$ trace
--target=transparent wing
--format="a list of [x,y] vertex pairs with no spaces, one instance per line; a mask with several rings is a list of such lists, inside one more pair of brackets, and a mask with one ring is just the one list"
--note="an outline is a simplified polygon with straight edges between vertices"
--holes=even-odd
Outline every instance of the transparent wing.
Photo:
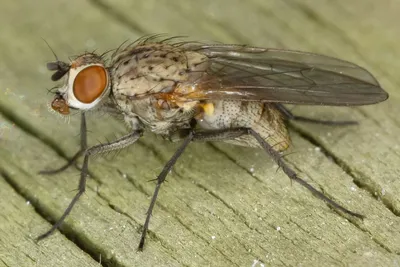
[[388,98],[387,94],[372,75],[366,70],[352,63],[334,58],[316,54],[289,50],[269,49],[236,45],[207,45],[195,43],[185,44],[185,49],[205,54],[211,62],[207,70],[195,83],[195,90],[184,96],[188,99],[232,99],[248,101],[259,101],[301,104],[332,105],[361,105],[377,103]]

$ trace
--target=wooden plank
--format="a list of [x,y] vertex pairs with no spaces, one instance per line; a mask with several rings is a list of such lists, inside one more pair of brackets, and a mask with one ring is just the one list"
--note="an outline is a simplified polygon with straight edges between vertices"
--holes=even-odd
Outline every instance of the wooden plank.
[[[53,86],[44,67],[44,61],[53,59],[40,37],[47,39],[62,60],[87,48],[104,50],[116,47],[127,38],[133,39],[145,33],[164,32],[189,35],[201,39],[298,49],[334,55],[357,62],[372,71],[390,94],[391,100],[376,106],[351,109],[296,107],[294,112],[318,118],[355,119],[362,123],[356,127],[334,128],[311,125],[297,124],[292,127],[293,146],[287,159],[308,181],[345,206],[368,216],[363,222],[332,212],[321,202],[295,183],[292,187],[288,180],[261,151],[220,144],[193,144],[187,150],[163,188],[151,222],[149,238],[144,253],[135,252],[148,203],[155,184],[147,182],[156,176],[177,146],[150,135],[115,158],[101,157],[91,161],[91,175],[88,191],[75,208],[61,229],[64,236],[78,244],[89,255],[102,255],[102,264],[118,266],[217,266],[306,265],[310,266],[339,265],[390,266],[400,263],[400,232],[399,215],[400,163],[398,146],[400,95],[396,87],[400,82],[396,71],[398,61],[392,59],[400,52],[397,46],[399,26],[393,23],[400,5],[393,1],[386,0],[376,6],[372,0],[347,3],[326,1],[197,1],[87,1],[42,1],[41,7],[30,1],[9,2],[1,12],[0,23],[14,26],[3,29],[8,41],[1,43],[0,111],[11,129],[0,138],[0,167],[19,194],[30,200],[38,213],[54,223],[72,198],[77,185],[78,171],[72,169],[55,177],[45,177],[34,174],[40,169],[59,165],[78,148],[78,116],[72,116],[70,125],[47,111],[47,103],[51,97],[44,88]],[[91,114],[89,128],[91,145],[114,135],[121,136],[128,131],[121,123],[101,114]],[[27,235],[39,235],[49,224],[39,224],[33,230],[27,227],[15,228]],[[58,234],[38,246],[60,246],[54,240],[62,235]],[[15,17],[17,13],[30,15],[22,19]],[[370,7],[371,15],[365,17],[366,7]]]
[[0,193],[2,201],[0,203],[0,266],[17,266],[21,267],[28,266],[99,266],[99,263],[94,260],[73,243],[60,234],[56,234],[44,242],[40,247],[33,240],[30,231],[36,227],[46,225],[46,223],[48,228],[50,225],[36,213],[30,203],[17,194],[11,186],[4,180],[6,174],[2,172],[2,179],[0,179]]

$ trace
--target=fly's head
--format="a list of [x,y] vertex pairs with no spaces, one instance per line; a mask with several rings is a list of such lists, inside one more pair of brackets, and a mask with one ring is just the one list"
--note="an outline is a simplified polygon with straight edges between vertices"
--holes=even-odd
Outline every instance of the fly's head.
[[63,62],[58,60],[47,64],[47,69],[51,71],[55,71],[51,78],[53,81],[57,81],[64,77],[65,77],[65,81],[63,85],[57,89],[54,99],[51,104],[52,109],[63,115],[69,114],[69,109],[88,110],[98,106],[99,103],[109,95],[111,85],[109,72],[105,66],[104,60],[99,56],[93,53],[86,53],[77,57],[69,63]]

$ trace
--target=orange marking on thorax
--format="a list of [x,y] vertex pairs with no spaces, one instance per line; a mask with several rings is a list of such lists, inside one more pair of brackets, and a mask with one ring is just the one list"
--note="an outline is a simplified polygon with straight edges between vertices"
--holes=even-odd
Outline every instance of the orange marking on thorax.
[[[198,103],[197,99],[201,99],[201,96],[204,95],[202,91],[195,91],[196,87],[192,85],[186,85],[178,84],[172,92],[164,93],[158,93],[153,96],[158,100],[155,104],[158,110],[163,110],[171,108],[194,108],[198,111],[196,116],[212,115],[214,112],[214,103]],[[193,94],[197,97],[192,98]]]

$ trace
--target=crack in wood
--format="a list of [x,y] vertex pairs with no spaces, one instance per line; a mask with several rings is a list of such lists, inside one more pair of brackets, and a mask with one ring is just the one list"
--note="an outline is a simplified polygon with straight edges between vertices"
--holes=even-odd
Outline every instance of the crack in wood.
[[[156,206],[160,207],[164,212],[166,212],[187,230],[195,236],[200,239],[208,245],[212,244],[206,239],[200,235],[195,232],[188,226],[177,216],[174,213],[170,212],[168,208],[158,202],[156,202]],[[128,175],[126,175],[127,180],[138,190],[144,194],[149,197],[151,196],[141,185],[135,182],[133,178]],[[238,266],[238,265],[230,260],[228,256],[218,249],[218,248],[214,247],[214,249],[224,256],[225,259],[236,266]],[[119,169],[118,172],[122,173]],[[149,233],[153,232],[149,230]],[[184,177],[179,177],[182,178]]]
[[375,199],[382,202],[387,209],[396,216],[399,217],[400,213],[394,208],[393,204],[388,199],[383,196],[379,199],[375,192],[379,192],[380,188],[374,183],[372,181],[368,184],[358,178],[362,176],[367,177],[367,175],[356,170],[352,170],[350,166],[345,163],[344,161],[339,158],[332,152],[321,142],[304,131],[300,128],[291,124],[290,127],[296,131],[300,136],[309,142],[313,145],[320,147],[322,153],[328,158],[332,159],[335,164],[343,170],[346,174],[352,178],[354,184],[361,189],[363,189],[371,195]]
[[111,6],[106,3],[106,2],[98,0],[89,0],[90,3],[95,7],[99,9],[110,17],[114,20],[136,32],[140,34],[145,34],[146,30],[139,25],[118,12]]
[[[0,174],[4,179],[14,190],[17,194],[27,201],[29,201],[37,214],[43,219],[51,224],[52,224],[53,218],[49,220],[49,216],[46,211],[43,210],[41,206],[35,198],[30,194],[23,191],[18,184],[14,182],[10,175],[4,170],[0,168]],[[81,238],[72,231],[66,223],[59,229],[58,229],[61,234],[72,243],[81,249],[81,251],[85,253],[89,256],[94,260],[98,262],[99,261],[98,256],[98,251],[93,251],[85,244]],[[107,262],[102,262],[100,265],[105,267],[109,264]]]

